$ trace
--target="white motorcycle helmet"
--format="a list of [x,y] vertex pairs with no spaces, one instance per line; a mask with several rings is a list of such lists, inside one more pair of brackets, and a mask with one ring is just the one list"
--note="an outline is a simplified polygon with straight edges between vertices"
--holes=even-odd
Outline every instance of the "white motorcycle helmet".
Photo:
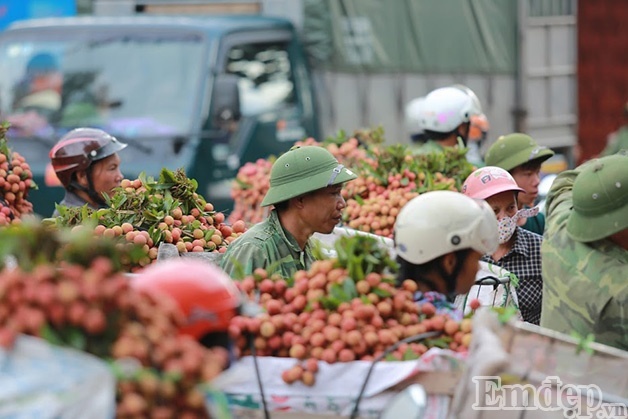
[[410,136],[419,135],[423,133],[423,128],[420,121],[421,115],[422,107],[425,101],[425,97],[423,96],[414,99],[409,102],[408,103],[405,108],[405,117],[406,127]]
[[467,86],[462,84],[455,84],[451,86],[460,90],[467,94],[471,99],[474,105],[473,105],[478,111],[479,109],[478,115],[483,113],[481,103],[479,99],[473,90]]
[[[464,89],[460,87],[450,86],[436,89],[429,93],[421,107],[420,114],[420,123],[424,130],[442,133],[446,133],[454,131],[460,124],[469,122],[472,115],[478,115],[482,113],[481,105],[475,94],[468,88]],[[467,92],[471,91],[472,95]]]
[[457,192],[449,191],[431,191],[414,198],[405,205],[399,213],[394,227],[395,249],[398,256],[412,264],[419,265],[424,264],[448,253],[466,249],[472,249],[482,254],[491,254],[495,252],[498,246],[498,230],[497,221],[491,208],[485,201],[473,199]]

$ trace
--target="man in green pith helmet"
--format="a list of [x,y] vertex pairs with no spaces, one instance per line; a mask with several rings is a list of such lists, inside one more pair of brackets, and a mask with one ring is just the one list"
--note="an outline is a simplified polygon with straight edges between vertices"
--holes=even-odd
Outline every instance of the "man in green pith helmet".
[[[519,209],[530,208],[534,207],[540,181],[540,172],[542,163],[554,155],[553,151],[547,147],[541,146],[530,136],[522,133],[513,133],[501,137],[490,147],[485,156],[486,166],[496,166],[506,170],[510,173],[524,192],[519,194],[518,201]],[[545,215],[539,211],[536,215],[521,219],[519,225],[529,231],[542,235],[545,228]]]
[[593,334],[597,342],[628,350],[628,155],[620,153],[590,161],[573,170],[562,172],[555,180],[548,196],[547,207],[547,231],[542,245],[543,301],[541,326],[565,333],[575,332],[582,336]]
[[358,177],[352,171],[340,164],[332,154],[324,148],[317,146],[305,146],[293,148],[278,158],[273,165],[270,177],[270,187],[261,206],[274,206],[268,218],[254,226],[230,245],[222,260],[221,267],[233,278],[251,274],[257,268],[272,268],[283,277],[289,277],[298,270],[309,269],[314,260],[310,238],[315,233],[329,234],[340,221],[346,204],[341,194],[343,184]]

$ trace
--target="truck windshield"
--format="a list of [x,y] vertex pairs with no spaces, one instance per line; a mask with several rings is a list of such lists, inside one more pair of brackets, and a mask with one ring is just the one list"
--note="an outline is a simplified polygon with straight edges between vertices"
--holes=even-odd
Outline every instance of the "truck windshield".
[[0,118],[11,121],[16,136],[35,136],[41,138],[57,138],[64,132],[79,126],[99,127],[125,138],[180,135],[189,134],[200,90],[199,85],[202,75],[205,43],[202,35],[194,32],[171,32],[134,29],[128,32],[97,30],[93,28],[72,32],[63,28],[58,31],[43,31],[19,32],[0,41]]

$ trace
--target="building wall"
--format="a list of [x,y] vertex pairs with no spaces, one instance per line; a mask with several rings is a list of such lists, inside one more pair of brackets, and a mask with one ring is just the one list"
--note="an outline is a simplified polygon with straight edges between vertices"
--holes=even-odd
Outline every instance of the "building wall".
[[624,124],[623,106],[628,100],[628,2],[624,0],[581,0],[578,4],[578,133],[581,156],[579,160],[585,160],[594,156],[604,148],[608,134]]

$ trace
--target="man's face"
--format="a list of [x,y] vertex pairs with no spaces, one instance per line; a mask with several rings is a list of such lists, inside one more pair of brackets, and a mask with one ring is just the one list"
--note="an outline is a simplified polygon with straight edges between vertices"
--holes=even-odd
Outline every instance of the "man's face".
[[519,193],[519,204],[532,207],[538,194],[538,188],[540,181],[540,164],[533,167],[516,167],[510,172],[517,183],[526,193]]
[[63,81],[63,75],[59,72],[47,72],[36,75],[33,79],[31,85],[31,93],[49,90],[53,90],[59,92],[61,92]]
[[94,189],[100,197],[103,192],[111,195],[112,190],[120,185],[123,176],[120,170],[120,157],[116,154],[113,155],[98,161],[93,164],[92,173],[92,180]]
[[303,197],[305,221],[314,232],[325,234],[331,233],[336,225],[341,221],[342,215],[342,210],[346,207],[346,203],[341,194],[342,185],[340,184],[321,189],[308,194]]

